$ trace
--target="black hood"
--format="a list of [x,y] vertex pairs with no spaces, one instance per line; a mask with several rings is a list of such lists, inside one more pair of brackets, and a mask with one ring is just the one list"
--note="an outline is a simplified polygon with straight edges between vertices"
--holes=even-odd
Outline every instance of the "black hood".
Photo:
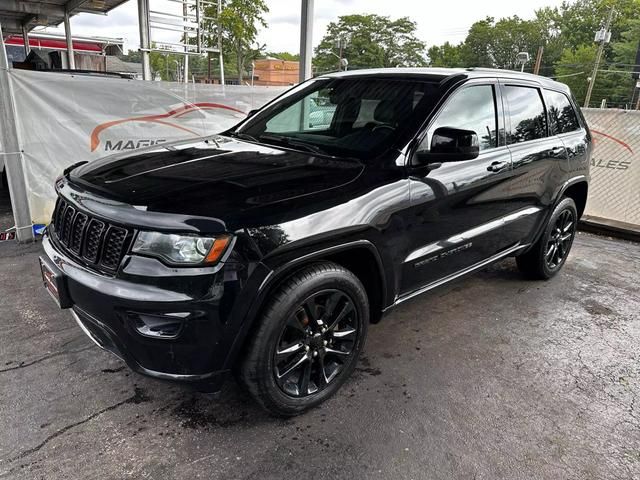
[[264,215],[284,214],[295,206],[299,207],[308,202],[310,196],[322,196],[328,199],[335,195],[334,190],[355,180],[363,170],[362,164],[354,160],[345,160],[239,141],[231,138],[218,136],[208,140],[168,144],[137,153],[121,154],[103,158],[77,168],[70,173],[70,180],[101,196],[138,207],[144,207],[146,211],[220,218],[231,228],[263,223],[258,220]]

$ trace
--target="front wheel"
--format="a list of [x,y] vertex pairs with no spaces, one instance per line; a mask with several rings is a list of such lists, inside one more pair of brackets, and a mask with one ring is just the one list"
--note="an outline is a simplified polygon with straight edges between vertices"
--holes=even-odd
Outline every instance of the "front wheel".
[[519,268],[527,277],[538,279],[549,279],[559,272],[568,257],[576,233],[578,217],[575,203],[572,198],[564,197],[554,210],[542,235],[529,251],[517,257],[516,261]]
[[280,416],[290,416],[298,414],[321,403],[335,393],[352,373],[365,340],[369,321],[369,307],[366,292],[358,278],[351,272],[336,264],[325,262],[306,267],[293,275],[280,287],[266,307],[259,324],[249,341],[244,359],[240,367],[239,379],[249,392],[267,411]]

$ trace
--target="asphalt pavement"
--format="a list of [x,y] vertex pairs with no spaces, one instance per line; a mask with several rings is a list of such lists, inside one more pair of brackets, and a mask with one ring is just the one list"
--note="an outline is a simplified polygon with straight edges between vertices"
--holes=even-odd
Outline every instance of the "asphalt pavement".
[[326,479],[640,479],[640,245],[581,233],[562,273],[549,282],[524,281],[511,258],[470,277],[407,302],[370,328],[368,342],[355,375],[335,397],[307,414],[289,420],[275,419],[258,408],[232,380],[217,397],[200,394],[131,373],[118,359],[92,345],[65,311],[59,311],[41,286],[37,261],[41,245],[20,246],[13,242],[0,242],[0,479],[272,479],[295,478]]

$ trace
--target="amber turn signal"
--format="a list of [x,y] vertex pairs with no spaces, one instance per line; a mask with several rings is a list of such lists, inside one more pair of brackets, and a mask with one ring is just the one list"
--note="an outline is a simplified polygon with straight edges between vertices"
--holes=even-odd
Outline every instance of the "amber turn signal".
[[218,261],[226,250],[227,247],[231,241],[231,236],[219,236],[221,237],[216,237],[213,245],[210,250],[205,259],[205,263],[214,263]]

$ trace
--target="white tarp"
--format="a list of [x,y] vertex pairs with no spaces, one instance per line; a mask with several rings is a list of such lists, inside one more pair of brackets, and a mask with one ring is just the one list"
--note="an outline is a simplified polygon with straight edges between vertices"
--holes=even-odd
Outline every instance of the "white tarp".
[[614,109],[582,109],[594,139],[594,151],[591,164],[591,178],[586,213],[595,223],[600,219],[626,223],[640,228],[640,111],[633,111]]
[[[212,134],[226,129],[240,121],[249,110],[260,107],[287,89],[280,87],[256,87],[148,82],[57,73],[10,70],[18,113],[18,126],[24,157],[31,212],[34,223],[48,223],[55,199],[53,184],[64,168],[79,161],[89,161],[114,153],[136,149],[157,143]],[[591,182],[586,215],[640,226],[640,112],[609,109],[585,109],[584,113],[594,136],[595,146],[591,170]]]
[[248,111],[263,105],[286,89],[281,87],[226,86],[201,84],[181,84],[165,82],[149,82],[92,76],[72,75],[59,73],[10,70],[16,102],[21,145],[24,152],[25,171],[32,219],[34,223],[48,223],[54,206],[55,194],[53,187],[54,181],[67,166],[82,161],[89,161],[122,151],[130,151],[159,143],[214,134],[233,126],[245,117]]

